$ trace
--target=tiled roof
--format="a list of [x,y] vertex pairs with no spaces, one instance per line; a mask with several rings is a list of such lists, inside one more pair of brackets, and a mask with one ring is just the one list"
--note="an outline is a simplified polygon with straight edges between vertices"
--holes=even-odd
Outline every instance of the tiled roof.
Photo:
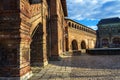
[[120,18],[118,17],[113,17],[115,18],[111,18],[101,19],[97,25],[107,24],[114,23],[120,23]]

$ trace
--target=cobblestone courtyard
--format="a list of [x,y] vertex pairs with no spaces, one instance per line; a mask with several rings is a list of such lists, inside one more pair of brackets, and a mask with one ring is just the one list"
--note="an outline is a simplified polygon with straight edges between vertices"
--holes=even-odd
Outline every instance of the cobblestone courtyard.
[[33,76],[30,80],[120,80],[120,55],[115,55],[117,56],[111,55],[108,56],[104,55],[95,56],[91,55],[83,55],[79,56],[63,56],[61,61],[51,61],[50,64],[41,70],[39,70],[36,72],[35,72]]

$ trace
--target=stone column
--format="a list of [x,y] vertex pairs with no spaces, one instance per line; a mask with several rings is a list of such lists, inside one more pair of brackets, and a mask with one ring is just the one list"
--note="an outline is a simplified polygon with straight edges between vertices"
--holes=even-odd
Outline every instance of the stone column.
[[51,53],[49,57],[50,60],[59,60],[59,52],[58,47],[59,49],[58,44],[58,21],[57,8],[57,0],[52,1],[54,0],[50,0],[50,7],[49,5],[50,9],[50,26],[51,30],[50,28],[51,32],[50,30],[51,36],[50,35],[51,39],[51,46],[50,48],[51,50],[50,49]]

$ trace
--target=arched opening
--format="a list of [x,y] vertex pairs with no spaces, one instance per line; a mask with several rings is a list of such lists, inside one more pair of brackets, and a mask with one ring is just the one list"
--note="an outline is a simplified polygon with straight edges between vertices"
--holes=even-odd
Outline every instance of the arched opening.
[[80,29],[81,31],[82,29],[81,25],[80,27],[79,25]]
[[77,29],[79,29],[79,26],[77,26]]
[[77,29],[77,25],[75,25],[75,29]]
[[120,47],[120,38],[116,37],[117,38],[113,38],[112,43],[113,43],[113,47],[116,47],[114,48],[119,47]]
[[86,45],[85,41],[82,41],[81,44],[81,49],[86,49]]
[[69,27],[71,27],[71,23],[70,22],[68,23]]
[[109,44],[108,39],[102,39],[102,47],[109,47]]
[[74,24],[72,22],[72,26],[74,29]]
[[31,48],[30,60],[31,66],[39,66],[43,59],[43,28],[42,24],[40,24],[36,27],[36,31],[35,29],[32,35],[34,36],[32,36],[32,40],[30,48]]
[[78,50],[78,44],[76,40],[73,40],[72,43],[72,50]]

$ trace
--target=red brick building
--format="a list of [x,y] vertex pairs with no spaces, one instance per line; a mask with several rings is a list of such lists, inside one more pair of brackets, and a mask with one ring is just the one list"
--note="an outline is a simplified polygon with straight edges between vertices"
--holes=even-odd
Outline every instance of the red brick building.
[[[63,30],[62,29],[62,28],[64,24],[64,16],[67,16],[66,0],[20,0],[1,0],[0,5],[0,79],[11,79],[24,80],[28,78],[32,75],[31,68],[29,67],[34,66],[47,65],[48,63],[48,57],[56,56],[55,57],[56,59],[63,50],[61,49],[60,51],[59,48],[60,42],[62,42],[62,38],[61,40],[63,33],[61,32],[59,34],[59,29]],[[57,36],[60,35],[60,37]]]
[[[67,12],[66,0],[1,0],[0,5],[0,79],[9,80],[7,79],[20,80],[26,80],[32,76],[32,75],[31,67],[38,66],[43,66],[47,65],[49,60],[59,60],[60,54],[61,56],[63,52],[68,51],[65,46],[69,46],[71,45],[67,44],[66,37],[66,28],[70,28],[68,26],[68,22],[64,18],[68,15]],[[94,31],[88,28],[87,29],[85,28],[88,32],[85,32],[85,34],[83,34],[92,38],[96,38],[95,37]],[[72,34],[68,29],[69,38],[71,38]],[[74,30],[73,32],[76,37],[79,33],[74,32],[78,30]],[[89,32],[93,32],[89,34]],[[71,40],[73,39],[68,39]]]

